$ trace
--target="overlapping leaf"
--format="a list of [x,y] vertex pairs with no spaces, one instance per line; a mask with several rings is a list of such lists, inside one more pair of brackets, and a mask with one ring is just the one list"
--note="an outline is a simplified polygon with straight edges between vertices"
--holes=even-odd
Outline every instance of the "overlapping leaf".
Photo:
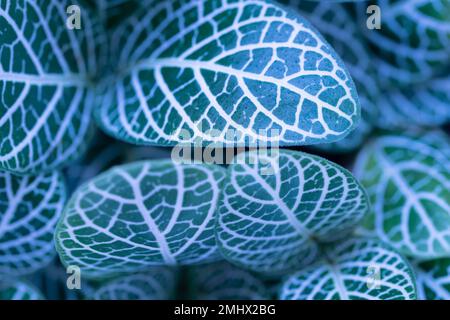
[[346,9],[343,4],[326,1],[318,2],[295,0],[278,0],[281,2],[297,10],[309,20],[313,26],[317,28],[343,60],[355,82],[361,105],[361,120],[357,128],[343,139],[331,144],[320,144],[314,147],[324,150],[336,152],[345,151],[349,151],[359,146],[367,136],[371,130],[373,122],[377,117],[377,108],[375,104],[377,100],[379,93],[378,85],[373,78],[374,72],[373,58],[368,50],[364,39],[353,16]]
[[445,258],[443,259],[438,259],[416,264],[417,291],[419,299],[426,300],[450,300],[450,258]]
[[323,248],[322,257],[313,265],[292,275],[283,285],[280,294],[280,299],[285,300],[408,300],[416,300],[415,280],[413,272],[408,263],[402,256],[389,247],[373,239],[355,238],[327,247]]
[[366,25],[367,13],[367,3],[358,4],[358,15],[361,19],[361,27],[370,43],[371,48],[377,57],[376,62],[379,81],[385,88],[389,88],[393,85],[408,86],[413,83],[421,83],[443,72],[450,65],[450,2],[446,0],[379,0],[375,2],[381,10],[381,29],[368,29]]
[[313,261],[318,253],[318,242],[334,240],[354,227],[368,210],[368,202],[364,191],[348,171],[322,158],[299,152],[280,150],[279,155],[275,149],[269,153],[257,151],[239,154],[233,164],[229,166],[227,178],[224,184],[224,198],[220,205],[216,230],[219,247],[225,258],[245,268],[264,273],[273,274],[294,270]]
[[65,186],[61,175],[57,172],[35,176],[18,177],[6,172],[0,172],[0,277],[12,275],[31,273],[43,267],[51,261],[55,255],[53,240],[53,234],[59,217],[62,211],[66,199]]
[[57,248],[64,265],[79,265],[85,277],[100,277],[122,272],[140,271],[151,266],[189,264],[211,261],[217,258],[216,245],[214,237],[214,218],[220,194],[219,188],[224,176],[224,169],[211,165],[179,165],[167,160],[134,163],[114,168],[106,172],[85,184],[75,192],[65,210],[56,232]]
[[94,94],[92,90],[92,82],[97,72],[101,54],[101,48],[105,48],[102,38],[100,26],[95,20],[88,6],[81,6],[81,30],[71,30],[65,26],[68,19],[66,8],[75,2],[55,0],[19,0],[17,1],[1,1],[0,8],[1,41],[0,48],[0,169],[22,174],[37,173],[55,168],[75,158],[84,151],[90,130],[90,115],[94,100]]
[[328,142],[341,139],[357,124],[360,109],[354,85],[343,64],[334,52],[303,18],[291,11],[269,2],[253,0],[231,0],[211,1],[188,0],[172,1],[154,1],[150,10],[142,10],[141,14],[120,26],[113,37],[112,49],[117,55],[117,79],[110,86],[104,102],[96,111],[96,117],[101,127],[116,138],[142,144],[159,144],[172,145],[178,142],[199,143],[206,144],[212,141],[228,144],[249,144],[269,140],[284,145],[298,145]]
[[193,298],[201,300],[265,300],[270,298],[269,292],[262,281],[249,272],[231,265],[227,262],[221,261],[215,263],[194,267],[189,271],[189,279],[191,282]]
[[372,212],[364,222],[364,226],[370,233],[374,233],[384,241],[391,244],[403,253],[420,258],[436,258],[450,255],[450,156],[448,139],[443,133],[432,131],[427,133],[423,132],[385,135],[374,140],[362,150],[355,165],[355,173],[367,190],[372,204]]
[[11,280],[2,279],[0,282],[0,300],[39,300],[43,299],[43,297],[39,290],[34,287],[28,283],[23,281],[17,280]]
[[123,276],[105,283],[98,289],[94,292],[93,297],[96,300],[165,300],[173,298],[176,280],[175,270],[163,267],[159,267],[157,268],[153,268],[144,273],[140,273]]

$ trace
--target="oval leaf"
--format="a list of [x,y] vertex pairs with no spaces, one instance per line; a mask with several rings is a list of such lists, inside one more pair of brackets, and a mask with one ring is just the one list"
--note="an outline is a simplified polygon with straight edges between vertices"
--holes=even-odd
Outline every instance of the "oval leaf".
[[74,194],[65,209],[56,231],[56,239],[57,249],[64,264],[80,266],[85,277],[111,276],[116,273],[140,271],[151,266],[191,264],[217,259],[216,245],[214,237],[214,219],[220,192],[219,188],[224,176],[224,168],[212,165],[179,165],[167,160],[134,163],[113,168],[80,187]]
[[260,272],[273,274],[295,270],[300,266],[310,263],[316,258],[318,251],[318,241],[332,241],[353,228],[368,210],[369,205],[364,191],[348,171],[322,158],[299,152],[280,150],[272,150],[275,154],[264,153],[257,151],[239,154],[228,170],[228,175],[224,185],[224,197],[220,205],[216,229],[219,248],[226,259],[245,268]]
[[407,261],[391,248],[375,240],[354,238],[324,249],[322,258],[313,265],[293,275],[283,284],[280,295],[280,299],[285,300],[406,300],[416,300],[416,292],[414,275]]
[[436,258],[450,255],[450,182],[450,147],[448,139],[442,132],[417,133],[392,134],[379,137],[366,146],[358,156],[355,166],[355,174],[366,188],[370,197],[373,209],[371,213],[364,222],[364,228],[371,234],[375,234],[382,240],[389,243],[403,253],[420,258]]
[[47,265],[55,256],[53,237],[58,219],[63,209],[66,198],[65,186],[61,175],[57,172],[35,176],[18,177],[6,172],[0,172],[0,275],[14,275],[31,273]]
[[140,14],[118,28],[113,38],[112,51],[119,55],[116,62],[119,73],[115,82],[110,86],[104,102],[96,111],[96,117],[101,127],[116,138],[135,143],[172,145],[182,142],[207,144],[212,141],[232,145],[250,144],[268,140],[284,145],[298,145],[328,142],[341,139],[354,127],[359,119],[360,109],[354,85],[343,64],[329,45],[297,14],[270,2],[250,0],[199,1],[195,0],[166,1],[153,1],[150,10],[142,10]]
[[76,158],[84,151],[90,132],[90,115],[94,99],[94,94],[91,83],[96,74],[101,54],[100,50],[104,47],[100,24],[91,18],[95,16],[88,10],[90,6],[84,5],[81,11],[82,28],[71,30],[66,27],[67,14],[66,10],[72,3],[66,0],[27,0],[23,1],[2,1],[0,8],[0,24],[2,28],[2,39],[0,47],[0,169],[20,174],[40,173],[60,166]]
[[7,281],[2,279],[0,282],[0,300],[39,300],[43,299],[43,297],[39,290],[34,287],[26,282],[18,280],[9,280]]

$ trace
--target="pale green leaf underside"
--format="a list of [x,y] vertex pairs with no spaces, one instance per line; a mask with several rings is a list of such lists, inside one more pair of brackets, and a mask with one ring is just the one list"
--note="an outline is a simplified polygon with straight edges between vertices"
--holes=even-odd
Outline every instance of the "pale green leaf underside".
[[314,265],[300,271],[288,278],[281,288],[280,299],[285,300],[408,300],[416,300],[415,280],[411,269],[406,260],[393,250],[376,240],[354,238],[324,249],[323,258],[318,260]]
[[311,29],[309,23],[294,12],[265,1],[245,0],[198,1],[194,0],[170,1],[154,1],[151,10],[143,10],[137,18],[123,24],[113,36],[112,50],[118,55],[117,61],[118,75],[106,94],[102,104],[95,113],[100,126],[114,137],[134,143],[172,145],[180,141],[205,144],[212,141],[233,145],[250,144],[266,140],[275,141],[282,145],[298,145],[328,142],[341,139],[354,127],[359,119],[360,108],[354,85],[343,64],[330,46],[326,44],[321,36]]
[[106,276],[122,272],[140,271],[151,266],[191,264],[217,259],[217,253],[214,235],[214,217],[220,193],[219,186],[224,177],[224,171],[221,167],[203,164],[195,165],[179,165],[167,160],[134,163],[113,168],[80,187],[73,195],[63,214],[56,231],[56,242],[58,251],[62,260],[65,265],[78,265],[86,277]]
[[17,280],[0,280],[0,300],[39,300],[43,299],[43,297],[39,290],[27,283],[23,281]]
[[299,152],[280,150],[278,155],[253,152],[240,154],[230,166],[224,185],[224,197],[220,205],[216,229],[219,247],[225,258],[245,268],[271,274],[296,270],[301,266],[313,262],[318,252],[318,242],[332,241],[348,232],[357,224],[368,210],[369,205],[364,191],[347,170],[322,158]]
[[438,259],[415,264],[415,272],[416,271],[418,299],[425,300],[450,300],[450,258],[446,258],[442,259]]
[[436,131],[432,131],[427,133],[421,132],[398,135],[393,134],[379,137],[366,146],[358,156],[355,166],[355,173],[368,192],[372,205],[372,211],[365,221],[364,226],[370,233],[374,233],[384,241],[389,243],[405,254],[421,258],[436,258],[450,255],[450,163],[449,142],[445,134]]
[[24,274],[31,273],[43,267],[50,262],[55,255],[53,240],[53,236],[58,219],[63,209],[66,198],[65,186],[61,175],[57,172],[35,176],[18,177],[6,172],[0,172],[0,276]]
[[2,28],[0,51],[0,168],[19,174],[38,173],[56,168],[76,158],[85,148],[90,131],[90,114],[94,101],[94,95],[89,84],[97,71],[101,53],[100,49],[105,47],[101,42],[100,27],[93,19],[86,5],[82,9],[82,30],[69,30],[66,26],[67,13],[66,8],[72,3],[67,1],[51,0],[0,1],[0,24]]
[[192,291],[192,296],[190,298],[201,300],[265,300],[270,298],[269,292],[262,281],[249,272],[232,265],[226,261],[221,261],[210,264],[193,267],[189,270],[189,279],[191,283]]
[[152,268],[144,273],[140,273],[123,276],[112,280],[100,286],[94,293],[92,298],[96,300],[166,300],[174,297],[173,295],[176,283],[176,279],[175,270],[163,267],[158,267],[156,268]]

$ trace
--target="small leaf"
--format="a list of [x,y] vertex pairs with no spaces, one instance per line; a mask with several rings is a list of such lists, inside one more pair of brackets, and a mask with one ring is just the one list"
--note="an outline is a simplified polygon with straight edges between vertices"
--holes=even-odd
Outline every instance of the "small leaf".
[[129,164],[113,168],[80,187],[74,194],[65,209],[56,231],[56,241],[57,249],[64,264],[80,266],[85,277],[105,277],[124,272],[142,271],[151,266],[176,265],[188,265],[218,259],[214,234],[214,223],[215,213],[220,194],[220,184],[224,177],[224,169],[217,166],[204,164],[192,165],[177,165],[168,160],[158,160]]
[[435,131],[425,133],[421,132],[385,135],[374,140],[364,148],[358,156],[355,166],[355,174],[366,188],[371,201],[373,210],[364,222],[364,228],[371,234],[375,234],[382,240],[390,244],[403,253],[419,258],[436,258],[448,256],[450,252],[450,171],[450,161],[449,142],[445,134]]
[[66,197],[65,186],[61,175],[57,172],[35,176],[18,177],[6,172],[0,172],[0,275],[20,275],[34,272],[48,264],[55,256],[53,237],[58,218],[62,212]]
[[366,24],[367,18],[367,3],[359,3],[357,15],[360,19],[360,26],[364,33],[375,56],[374,60],[379,82],[386,90],[396,86],[406,87],[426,81],[446,71],[450,64],[450,2],[446,0],[400,0],[396,1],[388,0],[380,0],[375,3],[380,7],[381,17],[381,29],[368,29]]
[[341,60],[319,34],[312,30],[308,22],[294,12],[268,1],[242,0],[203,1],[191,0],[169,1],[155,1],[139,14],[121,25],[113,36],[112,50],[116,55],[117,78],[109,88],[104,101],[95,111],[97,121],[104,130],[116,138],[139,144],[173,145],[180,142],[207,144],[214,141],[228,145],[255,144],[269,139],[283,145],[298,145],[322,143],[339,140],[355,127],[359,119],[360,109],[355,87]]
[[443,259],[438,259],[415,264],[416,266],[417,284],[418,298],[422,300],[450,300],[450,258],[445,258]]
[[283,273],[297,269],[312,262],[318,254],[318,242],[332,241],[350,231],[361,219],[368,210],[369,205],[364,191],[348,171],[322,158],[299,152],[280,150],[279,155],[264,153],[257,151],[239,154],[228,170],[228,175],[224,185],[224,197],[220,205],[216,229],[219,248],[226,259],[242,267],[269,274]]
[[249,272],[234,266],[225,261],[221,261],[210,264],[193,267],[189,270],[189,278],[191,282],[193,298],[197,300],[266,300],[270,298],[269,292],[262,281]]
[[162,267],[157,268],[154,268],[144,273],[140,273],[123,276],[112,280],[104,284],[94,292],[93,299],[98,300],[166,300],[172,298],[176,284],[175,270]]
[[2,279],[0,282],[0,300],[39,300],[43,299],[43,297],[39,290],[34,287],[26,282],[18,280],[6,280]]
[[77,158],[84,150],[91,133],[90,117],[95,95],[91,84],[100,68],[99,64],[103,54],[101,49],[105,47],[100,24],[93,19],[94,15],[88,10],[89,6],[82,6],[81,17],[82,28],[71,30],[66,27],[67,14],[65,9],[73,3],[67,0],[26,0],[24,1],[2,1],[0,5],[0,24],[2,28],[0,54],[0,169],[19,174],[35,174],[57,168]]
[[281,290],[280,300],[406,300],[416,300],[416,292],[414,275],[408,263],[404,258],[389,247],[375,240],[355,238],[324,248],[321,259],[311,266],[296,273],[286,280]]

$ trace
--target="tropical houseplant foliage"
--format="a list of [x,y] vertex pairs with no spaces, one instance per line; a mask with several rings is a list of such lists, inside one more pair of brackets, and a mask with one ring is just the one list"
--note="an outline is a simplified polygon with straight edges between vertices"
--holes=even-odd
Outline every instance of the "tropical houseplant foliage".
[[[0,0],[0,299],[396,299],[448,299],[450,295],[450,148],[447,125],[450,121],[450,4],[449,0],[314,1],[302,0],[90,0]],[[368,29],[366,7],[375,4],[381,11],[381,29]],[[68,287],[67,270],[81,271],[80,289]],[[75,4],[80,16],[71,17],[66,9]],[[78,19],[81,28],[70,28],[68,19]],[[175,157],[182,149],[184,161]]]

